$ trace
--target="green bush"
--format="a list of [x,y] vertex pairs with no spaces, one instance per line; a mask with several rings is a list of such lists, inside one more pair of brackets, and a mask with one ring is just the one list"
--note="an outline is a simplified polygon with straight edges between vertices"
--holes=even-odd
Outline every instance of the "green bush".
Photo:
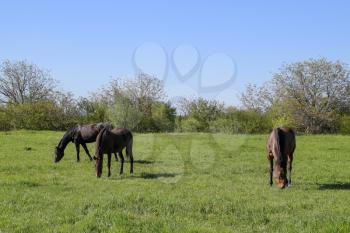
[[177,130],[180,132],[199,132],[201,127],[201,123],[197,120],[194,118],[189,117],[189,118],[182,119],[177,121]]
[[[272,127],[271,122],[267,115],[263,113],[255,111],[249,110],[238,110],[233,108],[229,108],[219,116],[217,116],[215,120],[207,121],[204,119],[200,121],[196,118],[190,116],[178,118],[176,122],[177,127],[177,131],[184,132],[200,132],[207,131],[215,133],[249,134],[256,133],[267,133]],[[208,131],[204,126],[208,125]]]
[[294,128],[295,126],[293,119],[287,116],[278,116],[280,117],[276,117],[271,119],[271,123],[273,127],[290,127]]
[[343,134],[350,134],[350,116],[343,116],[339,118],[337,124],[337,132]]
[[252,110],[235,110],[237,111],[232,111],[227,114],[229,119],[230,117],[231,121],[233,121],[235,125],[234,129],[234,133],[242,133],[251,134],[260,133],[264,133],[268,132],[271,128],[271,124],[266,114],[264,114],[260,112]]
[[217,120],[210,122],[210,131],[214,133],[240,133],[239,130],[240,127],[239,122],[238,123],[235,119],[221,118],[217,119]]
[[5,107],[0,107],[0,130],[2,131],[6,130],[10,130],[11,128],[11,124],[9,114],[7,112]]
[[77,104],[77,108],[79,121],[81,123],[92,123],[109,121],[108,106],[105,104],[97,101],[86,99],[88,98],[80,98]]
[[52,102],[40,102],[36,103],[31,103],[14,105],[10,105],[1,109],[0,114],[0,130],[17,129],[47,130],[64,130],[68,128],[77,122],[76,117],[68,114],[62,109],[58,107]]
[[154,129],[154,131],[161,132],[171,132],[175,130],[176,109],[172,107],[169,103],[156,103],[152,108],[152,118]]

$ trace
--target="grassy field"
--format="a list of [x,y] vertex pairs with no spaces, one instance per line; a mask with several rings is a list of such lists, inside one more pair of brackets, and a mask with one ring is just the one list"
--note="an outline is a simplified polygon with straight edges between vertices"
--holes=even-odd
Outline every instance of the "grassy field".
[[[246,136],[239,136],[216,134],[136,134],[134,141],[135,173],[132,178],[129,174],[129,164],[124,165],[126,174],[119,176],[119,162],[112,161],[112,176],[107,178],[105,165],[101,180],[95,177],[94,166],[82,151],[81,162],[77,164],[73,144],[68,146],[65,156],[59,164],[53,164],[53,150],[63,133],[59,132],[16,131],[0,134],[0,232],[27,232],[191,232],[350,232],[350,136],[298,136],[293,175],[293,186],[283,190],[268,187],[268,164],[265,153],[266,135]],[[90,151],[94,152],[94,144],[88,144]]]

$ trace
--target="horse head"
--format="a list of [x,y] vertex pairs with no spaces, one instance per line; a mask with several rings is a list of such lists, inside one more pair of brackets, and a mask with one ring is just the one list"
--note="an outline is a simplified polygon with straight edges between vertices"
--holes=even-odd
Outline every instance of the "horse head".
[[96,174],[97,178],[100,178],[102,174],[103,159],[103,155],[100,155],[97,157],[94,156],[94,158],[96,162],[95,161],[95,166]]
[[274,176],[276,181],[277,187],[281,188],[281,189],[285,188],[288,184],[287,177],[287,164],[282,158],[278,158],[275,163],[275,167],[273,176]]
[[56,145],[54,153],[55,155],[54,162],[56,163],[58,162],[63,158],[64,154],[64,149],[61,148],[57,146]]

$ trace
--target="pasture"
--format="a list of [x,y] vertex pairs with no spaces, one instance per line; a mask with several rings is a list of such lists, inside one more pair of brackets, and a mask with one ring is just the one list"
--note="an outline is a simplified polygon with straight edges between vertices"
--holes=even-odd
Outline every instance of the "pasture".
[[[107,178],[105,158],[102,177],[98,180],[95,175],[94,162],[89,161],[82,149],[80,164],[76,162],[75,149],[73,144],[69,144],[62,160],[58,164],[53,164],[53,150],[64,132],[36,131],[11,131],[0,133],[0,232],[27,232],[192,232],[350,232],[350,136],[330,135],[297,136],[297,145],[292,175],[293,185],[283,190],[268,186],[268,164],[265,151],[267,135],[262,135],[190,134],[134,134],[134,153],[135,165],[133,178],[129,174],[129,163],[125,163],[123,176],[118,175],[120,163],[112,160],[112,176]],[[88,144],[89,150],[94,154],[94,144]]]

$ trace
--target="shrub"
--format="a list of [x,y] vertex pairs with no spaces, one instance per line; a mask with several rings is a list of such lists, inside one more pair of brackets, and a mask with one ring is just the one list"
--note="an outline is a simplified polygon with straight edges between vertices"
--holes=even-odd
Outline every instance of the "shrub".
[[339,118],[337,124],[337,132],[343,134],[350,134],[350,116],[343,116]]
[[177,121],[177,130],[181,132],[199,132],[201,127],[201,125],[199,121],[194,118],[190,117],[188,118],[182,119]]

